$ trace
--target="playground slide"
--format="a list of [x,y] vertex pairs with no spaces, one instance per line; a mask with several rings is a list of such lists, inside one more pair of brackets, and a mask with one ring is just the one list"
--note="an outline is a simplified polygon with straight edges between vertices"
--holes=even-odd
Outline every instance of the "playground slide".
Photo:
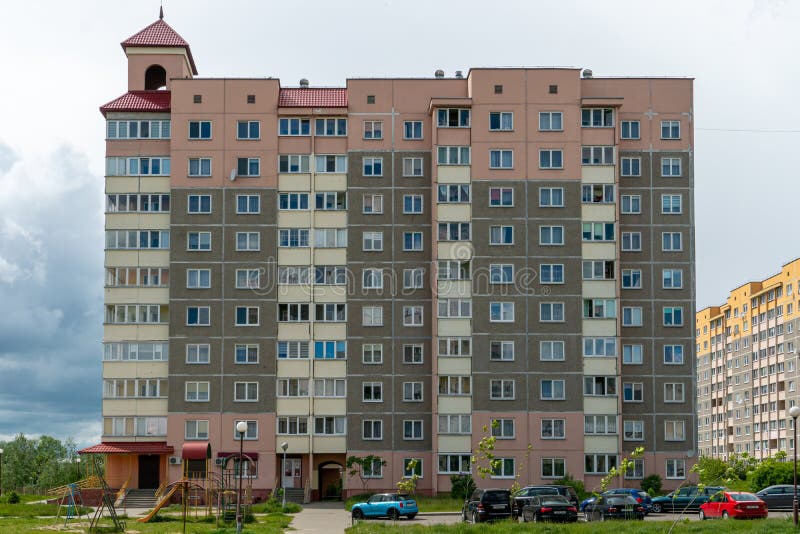
[[150,521],[158,512],[162,507],[169,504],[170,499],[175,492],[179,488],[179,484],[175,484],[169,491],[158,503],[149,514],[145,516],[138,519],[137,521],[145,523]]

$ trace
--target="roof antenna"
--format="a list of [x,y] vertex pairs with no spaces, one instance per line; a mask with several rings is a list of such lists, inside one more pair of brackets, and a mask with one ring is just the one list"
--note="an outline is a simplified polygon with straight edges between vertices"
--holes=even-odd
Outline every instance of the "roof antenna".
[[160,8],[159,19],[162,20],[163,20],[164,16],[163,7],[163,0],[162,0]]

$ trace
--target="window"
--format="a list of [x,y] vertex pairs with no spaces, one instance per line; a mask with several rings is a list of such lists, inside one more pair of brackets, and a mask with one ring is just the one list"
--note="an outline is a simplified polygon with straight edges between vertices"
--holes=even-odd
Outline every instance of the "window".
[[616,301],[613,299],[583,299],[583,318],[616,318]]
[[564,322],[565,318],[564,311],[564,302],[544,302],[540,304],[540,315],[539,322]]
[[366,382],[362,384],[362,400],[365,402],[383,402],[382,389],[382,382]]
[[277,346],[277,355],[278,359],[308,359],[309,355],[309,342],[305,341],[278,341]]
[[235,357],[235,364],[255,364],[259,362],[259,346],[254,344],[236,344],[234,349]]
[[437,153],[437,161],[439,165],[470,165],[470,146],[439,146]]
[[383,232],[363,232],[362,237],[362,251],[383,251]]
[[643,364],[643,345],[639,344],[623,344],[623,364]]
[[320,210],[343,210],[347,209],[347,196],[345,192],[323,192],[315,194],[315,209]]
[[543,149],[539,151],[539,169],[563,169],[563,151],[559,149]]
[[[514,226],[490,226],[490,245],[514,245]],[[552,238],[553,231],[549,231],[547,235],[548,239]],[[563,238],[563,227],[562,229],[562,240]]]
[[686,468],[684,459],[666,459],[666,479],[686,479]]
[[583,108],[581,111],[581,127],[611,127],[614,125],[613,116],[613,109],[609,108]]
[[[258,425],[257,421],[253,420],[248,420],[242,421],[247,424],[247,429],[242,436],[236,429],[236,425],[242,420],[235,420],[234,423],[234,439],[254,440],[258,440]],[[247,476],[247,469],[245,467],[243,476]]]
[[586,415],[584,418],[584,435],[616,435],[618,432],[616,415]]
[[260,174],[260,158],[237,158],[237,176],[242,177],[258,177]]
[[622,157],[620,166],[621,168],[621,176],[626,177],[636,177],[641,176],[641,158],[635,157]]
[[585,337],[583,340],[583,357],[616,357],[617,353],[617,340],[613,337]]
[[438,237],[439,241],[469,241],[471,238],[471,224],[468,222],[438,222]]
[[490,264],[490,278],[489,280],[490,284],[510,284],[514,282],[514,264]]
[[563,341],[540,341],[539,348],[540,361],[563,361],[565,357],[565,345]]
[[362,212],[365,214],[379,214],[383,213],[383,194],[363,194]]
[[193,289],[210,288],[210,279],[211,273],[210,269],[187,269],[186,273],[187,279],[187,283],[186,287],[189,289]]
[[140,343],[105,343],[103,347],[103,361],[167,361],[169,349],[167,343],[151,343],[144,342]]
[[342,248],[347,246],[347,228],[321,228],[315,230],[314,238],[315,240],[315,246],[318,248]]
[[641,214],[641,195],[621,195],[621,214]]
[[279,173],[288,173],[292,174],[299,173],[309,173],[309,155],[279,155]]
[[260,236],[259,232],[236,232],[236,251],[260,251]]
[[582,263],[582,275],[584,280],[613,280],[615,277],[615,272],[614,261],[610,260],[584,260]]
[[470,109],[456,108],[449,109],[447,108],[437,110],[437,127],[470,127]]
[[107,122],[107,139],[169,139],[171,131],[171,123],[168,119],[163,121],[157,120],[153,121],[147,120],[127,120],[117,121],[111,120]]
[[640,269],[622,269],[622,288],[629,289],[642,289],[642,273]]
[[625,382],[627,383],[623,383],[623,402],[643,402],[643,383]]
[[543,246],[553,246],[564,245],[564,226],[539,226],[539,244]]
[[423,176],[423,158],[403,158],[403,177],[419,177]]
[[438,422],[438,434],[471,434],[471,416],[468,414],[458,414],[454,415],[439,415]]
[[681,158],[661,158],[661,177],[681,177]]
[[[310,283],[310,268],[306,266],[278,266],[278,285],[298,285]],[[241,271],[237,270],[237,274]]]
[[439,375],[439,385],[438,387],[439,395],[464,396],[471,395],[471,376],[455,376]]
[[[403,440],[423,440],[423,420],[403,420]],[[409,459],[404,459],[404,477],[411,477],[412,471],[408,466]],[[419,463],[413,471],[421,475],[421,463]]]
[[403,210],[404,214],[419,214],[423,213],[423,195],[403,195]]
[[382,158],[378,158],[364,157],[363,160],[363,176],[367,177],[368,176],[379,177],[383,175],[382,170]]
[[676,120],[666,120],[661,122],[661,139],[680,139],[680,121]]
[[254,402],[258,401],[258,382],[234,382],[234,402]]
[[540,398],[543,400],[561,400],[565,399],[565,380],[554,380],[546,379],[540,381]]
[[683,349],[683,345],[665,345],[663,348],[663,358],[664,364],[671,365],[676,365],[684,363]]
[[366,306],[362,308],[362,326],[383,326],[383,308],[380,306]]
[[682,289],[682,269],[662,269],[662,287],[665,289]]
[[211,250],[211,232],[187,232],[187,250],[194,251],[204,251]]
[[498,341],[494,340],[490,342],[490,360],[495,361],[514,361],[515,347],[514,341]]
[[678,327],[683,325],[683,314],[682,316],[683,308],[681,307],[663,307],[663,322],[664,326],[669,326]]
[[382,431],[382,420],[362,420],[362,438],[365,440],[383,440]]
[[565,419],[541,419],[541,430],[540,435],[542,439],[565,439]]
[[383,289],[383,270],[379,269],[367,268],[362,271],[362,289]]
[[[514,379],[494,379],[490,381],[490,400],[514,400],[515,396],[515,383]],[[513,420],[512,425],[513,427]]]
[[513,188],[498,188],[492,187],[489,191],[489,206],[494,207],[508,207],[513,206]]
[[[315,173],[347,173],[347,155],[317,155],[315,158]],[[377,173],[373,175],[380,175],[381,158],[364,158],[367,159],[379,159]],[[373,168],[373,173],[377,170]]]
[[439,470],[439,474],[459,474],[470,473],[471,469],[471,454],[438,454]]
[[545,284],[564,284],[564,264],[540,264],[539,269],[540,283]]
[[410,327],[416,327],[423,326],[423,306],[403,306],[403,325]]
[[596,376],[589,376],[584,378],[584,389],[583,394],[586,396],[616,396],[616,377]]
[[623,317],[622,326],[642,326],[642,307],[622,307],[622,319]]
[[346,321],[346,303],[317,303],[315,306],[315,320],[319,322],[341,322]]
[[622,232],[621,239],[621,251],[641,251],[641,232]]
[[308,435],[308,418],[304,416],[285,416],[283,417],[278,417],[277,424],[277,434],[282,435]]
[[383,364],[383,344],[364,344],[362,347],[362,363],[367,364]]
[[185,440],[206,440],[209,436],[209,420],[187,420],[185,423]]
[[613,184],[587,184],[582,186],[582,203],[614,203],[614,188]]
[[260,138],[260,121],[237,121],[237,139],[242,140],[256,140]]
[[404,121],[404,139],[409,140],[418,140],[423,139],[423,125],[422,121]]
[[259,322],[259,307],[251,307],[237,306],[235,309],[235,326],[258,326]]
[[279,136],[310,136],[310,119],[292,118],[279,118]]
[[682,232],[662,232],[662,251],[682,251]]
[[661,210],[662,214],[678,214],[682,213],[682,195],[677,194],[675,195],[661,195],[661,202],[662,206]]
[[189,133],[188,138],[193,140],[200,139],[211,139],[212,135],[212,125],[211,121],[189,121],[188,128]]
[[516,474],[515,463],[515,458],[504,458],[495,458],[493,461],[491,478],[515,478]]
[[664,403],[680,403],[684,402],[684,383],[664,383]]
[[541,462],[542,474],[542,478],[562,478],[566,475],[565,460],[564,458],[542,458]]
[[211,168],[211,158],[188,158],[189,166],[188,175],[191,177],[204,177],[211,176],[212,171]]
[[381,121],[364,121],[364,139],[373,139],[375,140],[382,139],[382,130],[383,122]]
[[471,277],[470,261],[445,260],[441,260],[437,262],[437,279],[442,280],[469,280]]
[[424,288],[424,284],[425,272],[424,268],[416,268],[412,269],[403,269],[403,289],[420,289]]
[[277,381],[276,395],[279,397],[309,397],[309,383],[308,379],[300,378],[284,378]]
[[170,158],[166,157],[134,157],[130,158],[122,157],[110,157],[106,159],[106,176],[143,176],[147,175],[158,176],[168,176],[170,173]]
[[640,123],[637,119],[636,121],[621,121],[621,139],[640,139]]
[[514,322],[514,302],[490,302],[490,322]]
[[187,323],[186,321],[187,326],[210,326],[210,307],[206,306],[191,306],[186,308]]
[[314,417],[314,433],[317,435],[339,435],[341,436],[346,434],[346,417],[342,416],[335,417],[333,416],[327,416],[323,417]]
[[408,344],[403,346],[403,364],[422,364],[424,356],[424,349],[423,345],[419,344]]
[[665,431],[665,441],[685,441],[686,438],[685,433],[685,422],[680,420],[668,420],[664,421]]
[[423,402],[423,382],[403,382],[403,402]]
[[445,337],[440,337],[438,345],[438,355],[441,357],[471,357],[471,338]]
[[489,117],[489,127],[490,131],[513,131],[513,112],[490,112]]
[[168,320],[168,305],[127,304],[127,305],[121,304],[106,306],[106,315],[105,322],[112,324],[145,324],[166,323]]
[[560,188],[539,188],[539,207],[564,207],[564,189],[559,187]]
[[337,136],[341,137],[347,135],[347,119],[343,118],[319,118],[315,120],[315,136]]
[[209,401],[209,382],[185,382],[185,400],[188,402],[205,402]]
[[438,301],[438,317],[443,318],[468,318],[472,317],[472,301],[469,299],[448,298],[443,298]]
[[614,146],[582,146],[582,156],[581,165],[614,165]]
[[615,223],[588,222],[590,223],[582,223],[582,237],[583,241],[613,241],[615,238]]
[[640,420],[636,420],[634,421],[623,421],[623,440],[628,441],[644,441],[644,422]]
[[106,212],[111,213],[133,212],[150,213],[169,213],[170,209],[170,194],[108,194],[106,197]]
[[563,131],[563,116],[562,112],[550,111],[548,112],[539,112],[539,131]]
[[616,455],[610,454],[585,454],[585,461],[584,474],[604,474],[608,473],[610,469],[617,467],[617,459]]
[[509,169],[513,168],[513,150],[508,150],[494,149],[490,151],[490,169]]
[[403,251],[421,251],[424,249],[423,232],[403,232]]
[[186,364],[206,364],[210,363],[210,344],[186,344]]
[[256,214],[260,213],[260,195],[236,195],[237,207],[237,214]]
[[305,322],[309,320],[309,304],[301,303],[278,303],[278,322]]

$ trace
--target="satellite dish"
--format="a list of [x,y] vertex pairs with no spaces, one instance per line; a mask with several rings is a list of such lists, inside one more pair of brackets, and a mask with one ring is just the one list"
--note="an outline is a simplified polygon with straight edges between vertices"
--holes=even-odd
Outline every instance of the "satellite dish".
[[229,177],[230,181],[235,181],[236,177],[236,170],[235,168],[231,170]]

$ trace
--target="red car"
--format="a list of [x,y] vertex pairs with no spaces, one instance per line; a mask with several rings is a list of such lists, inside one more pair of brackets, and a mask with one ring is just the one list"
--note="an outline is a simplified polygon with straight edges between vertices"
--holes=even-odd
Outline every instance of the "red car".
[[758,518],[767,518],[768,514],[768,508],[765,502],[755,495],[751,493],[739,492],[725,492],[719,492],[712,496],[709,501],[701,505],[699,511],[699,518],[702,520],[709,518],[720,517],[723,519],[736,518],[749,518],[753,519]]

